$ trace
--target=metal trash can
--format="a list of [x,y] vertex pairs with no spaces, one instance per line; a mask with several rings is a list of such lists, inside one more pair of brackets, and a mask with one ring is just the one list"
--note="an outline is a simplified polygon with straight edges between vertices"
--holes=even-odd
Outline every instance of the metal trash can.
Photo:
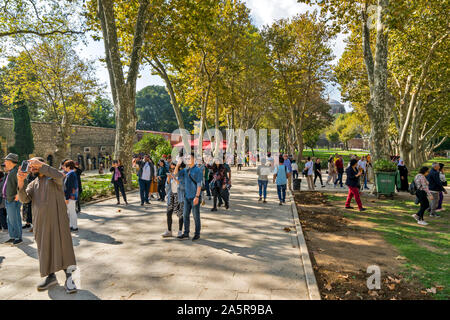
[[397,172],[375,172],[375,181],[377,192],[377,198],[378,198],[382,195],[389,196],[393,198],[394,192],[395,194],[396,178]]
[[293,179],[293,190],[298,191],[300,191],[301,187],[301,179]]

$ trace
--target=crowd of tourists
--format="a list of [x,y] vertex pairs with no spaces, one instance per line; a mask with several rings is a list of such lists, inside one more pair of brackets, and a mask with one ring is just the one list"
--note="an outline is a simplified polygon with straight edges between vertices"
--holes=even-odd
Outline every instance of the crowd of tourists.
[[[80,211],[80,196],[82,192],[81,176],[82,170],[78,162],[65,158],[58,169],[46,164],[43,158],[37,157],[24,161],[19,166],[19,156],[10,152],[4,159],[0,172],[0,229],[8,233],[10,238],[6,242],[16,246],[22,243],[22,231],[27,228],[33,232],[37,247],[41,276],[46,278],[38,285],[37,290],[45,290],[57,283],[55,273],[64,269],[66,276],[65,288],[68,293],[77,292],[71,276],[76,264],[72,242],[71,233],[78,231],[77,215]],[[223,206],[227,211],[230,207],[231,169],[224,157],[220,159],[209,157],[198,159],[192,153],[185,155],[181,154],[174,159],[169,154],[154,162],[149,154],[140,154],[133,156],[132,165],[138,177],[140,202],[141,206],[150,205],[150,199],[166,203],[167,228],[162,237],[173,237],[173,214],[178,220],[177,239],[184,240],[190,238],[190,216],[192,212],[195,223],[193,241],[200,239],[201,226],[200,209],[207,199],[212,201],[212,212]],[[345,185],[349,188],[345,208],[352,209],[351,202],[354,197],[360,212],[366,210],[362,205],[360,193],[374,177],[370,155],[364,156],[350,155],[350,161],[345,165],[342,155],[336,154],[324,162],[320,158],[308,157],[302,172],[307,181],[308,190],[314,191],[318,179],[322,188],[328,185],[344,188],[344,173],[346,174]],[[439,217],[447,183],[443,163],[433,163],[432,168],[422,167],[410,186],[408,182],[408,171],[405,163],[402,159],[395,157],[391,159],[397,164],[401,182],[398,187],[398,191],[408,191],[416,195],[416,203],[421,205],[419,211],[413,216],[419,224],[426,225],[423,214],[428,210],[430,217]],[[299,166],[293,157],[287,154],[281,155],[276,163],[270,153],[262,159],[256,169],[259,197],[258,201],[267,203],[267,190],[270,174],[277,189],[279,205],[286,203],[286,191],[299,183]],[[125,185],[127,184],[125,170],[122,162],[118,159],[110,161],[111,183],[113,184],[118,206],[122,195],[124,205],[128,205]],[[328,175],[326,182],[321,176],[324,169]],[[256,158],[250,162],[256,163]]]

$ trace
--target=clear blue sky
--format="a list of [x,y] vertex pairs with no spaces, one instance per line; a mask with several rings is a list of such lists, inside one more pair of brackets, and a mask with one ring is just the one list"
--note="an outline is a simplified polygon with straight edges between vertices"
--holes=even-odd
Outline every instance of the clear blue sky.
[[[298,3],[297,0],[244,0],[251,11],[251,17],[254,24],[259,27],[269,24],[279,19],[292,17],[299,13],[313,10],[314,8],[302,3]],[[95,42],[89,38],[87,47],[82,44],[79,48],[79,52],[82,57],[87,59],[96,61],[97,75],[100,80],[107,85],[107,92],[110,94],[108,73],[104,63],[97,61],[104,56],[104,48],[102,42]],[[137,91],[149,85],[165,85],[160,77],[156,75],[152,75],[148,67],[141,67],[140,76],[137,82]],[[344,43],[345,35],[339,35],[336,40],[331,42],[336,58],[333,63],[336,63],[344,51],[345,45]],[[339,89],[330,85],[327,89],[327,94],[333,99],[341,102],[341,97]],[[345,109],[349,110],[347,104]]]

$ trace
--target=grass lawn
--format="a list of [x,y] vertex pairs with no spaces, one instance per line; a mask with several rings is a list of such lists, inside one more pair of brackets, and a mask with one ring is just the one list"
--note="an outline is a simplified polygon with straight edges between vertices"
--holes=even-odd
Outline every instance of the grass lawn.
[[[114,193],[114,187],[111,182],[112,174],[102,174],[104,175],[99,175],[87,177],[82,177],[83,193],[82,191],[81,200],[84,202],[90,201],[95,197],[103,197],[115,194]],[[138,187],[138,179],[136,174],[133,174],[132,179],[132,185],[133,189]]]
[[[404,276],[408,279],[418,279],[427,288],[437,288],[435,299],[450,299],[450,235],[449,230],[450,214],[450,205],[446,202],[440,219],[431,218],[426,214],[425,219],[430,225],[422,227],[410,216],[418,211],[418,206],[413,201],[397,199],[391,200],[375,200],[375,205],[365,197],[362,202],[366,202],[368,210],[363,213],[355,213],[347,211],[343,215],[350,219],[363,219],[372,222],[376,225],[375,230],[380,231],[384,238],[400,252],[401,256],[406,257]],[[346,196],[341,196],[327,194],[328,200],[344,202]]]
[[[360,155],[358,156],[366,155],[370,152],[366,151],[358,150],[348,150],[348,151],[337,149],[314,149],[314,157],[319,157],[322,161],[324,160],[328,160],[329,156],[337,153],[343,156],[344,162],[347,163],[350,159],[350,155]],[[308,150],[304,150],[303,153],[303,157],[305,158],[309,156],[313,157],[312,152],[310,149]]]
[[[430,160],[426,162],[421,166],[426,166],[430,168],[431,170],[431,166],[433,162],[443,163],[444,165],[444,169],[447,173],[446,174],[447,183],[450,183],[450,159],[442,157],[438,157],[436,158],[430,159]],[[408,175],[408,181],[412,181],[412,180],[417,174],[420,168],[415,170],[411,170]]]

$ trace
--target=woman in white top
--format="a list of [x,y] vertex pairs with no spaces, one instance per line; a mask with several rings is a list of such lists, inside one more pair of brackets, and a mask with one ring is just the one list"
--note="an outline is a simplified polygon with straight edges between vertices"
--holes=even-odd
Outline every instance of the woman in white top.
[[297,179],[298,177],[298,165],[295,160],[292,160],[292,164],[291,165],[292,169],[293,179]]
[[315,190],[313,180],[313,176],[314,174],[313,169],[314,163],[310,156],[306,159],[308,160],[305,165],[305,171],[308,185],[308,189],[312,191]]

